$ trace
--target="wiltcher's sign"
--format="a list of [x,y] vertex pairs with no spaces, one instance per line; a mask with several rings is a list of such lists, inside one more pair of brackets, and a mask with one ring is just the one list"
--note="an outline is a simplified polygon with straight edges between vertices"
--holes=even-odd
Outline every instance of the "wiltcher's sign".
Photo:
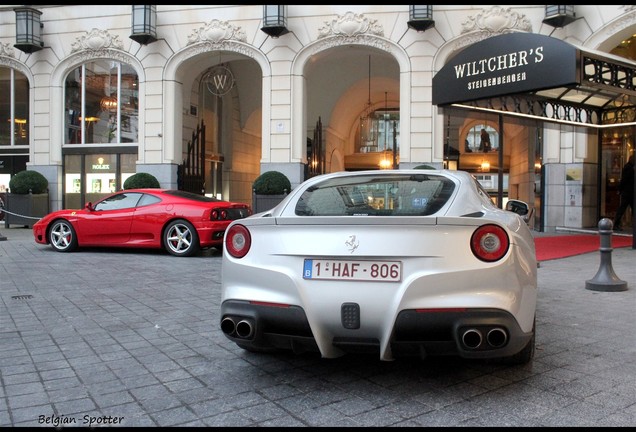
[[450,60],[433,78],[433,105],[443,105],[558,87],[577,84],[580,80],[577,67],[580,52],[573,46],[560,40],[547,36],[528,33],[510,33],[486,39],[467,47]]

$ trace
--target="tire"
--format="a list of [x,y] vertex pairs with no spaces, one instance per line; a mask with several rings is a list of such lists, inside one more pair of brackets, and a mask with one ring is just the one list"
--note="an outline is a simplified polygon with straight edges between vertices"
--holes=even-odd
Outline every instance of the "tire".
[[198,233],[192,224],[184,220],[175,220],[168,224],[164,231],[163,243],[165,248],[170,254],[174,256],[189,257],[199,252],[200,248]]
[[71,252],[77,249],[78,242],[76,233],[71,223],[63,219],[53,221],[48,232],[48,239],[50,244],[53,249],[59,252]]

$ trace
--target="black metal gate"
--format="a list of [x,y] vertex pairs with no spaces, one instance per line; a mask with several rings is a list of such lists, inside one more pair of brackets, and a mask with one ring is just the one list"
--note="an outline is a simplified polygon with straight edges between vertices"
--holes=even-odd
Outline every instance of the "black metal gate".
[[183,162],[178,168],[177,184],[179,190],[183,190],[202,195],[205,193],[205,126],[203,120],[192,134],[192,138],[188,145],[186,157]]
[[320,116],[315,127],[313,140],[307,140],[307,159],[308,163],[306,169],[305,178],[309,178],[320,174],[324,174],[326,169],[325,150],[323,140],[323,130]]

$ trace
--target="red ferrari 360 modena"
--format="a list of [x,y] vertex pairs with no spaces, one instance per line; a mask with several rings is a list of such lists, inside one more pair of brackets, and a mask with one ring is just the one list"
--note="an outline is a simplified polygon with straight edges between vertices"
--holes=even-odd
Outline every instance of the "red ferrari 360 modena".
[[202,249],[213,247],[221,247],[225,230],[232,220],[244,218],[252,214],[251,207],[246,204],[226,201],[178,190],[160,189],[130,189],[117,192],[95,203],[88,203],[84,209],[68,209],[56,211],[48,214],[34,224],[33,231],[36,242],[40,244],[50,244],[54,250],[61,252],[69,252],[81,247],[125,247],[165,249],[174,256],[192,256]]

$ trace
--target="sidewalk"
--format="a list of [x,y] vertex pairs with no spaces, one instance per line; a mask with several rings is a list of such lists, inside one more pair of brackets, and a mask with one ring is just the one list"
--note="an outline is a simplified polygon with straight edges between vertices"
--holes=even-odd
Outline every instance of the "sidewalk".
[[601,261],[598,252],[542,262],[538,270],[537,352],[531,365],[513,367],[450,358],[385,362],[353,356],[327,360],[314,356],[296,356],[288,354],[258,355],[245,352],[227,340],[218,327],[221,265],[220,251],[189,258],[176,258],[157,251],[87,250],[65,254],[34,242],[31,229],[0,227],[0,278],[0,426],[84,425],[84,420],[126,427],[202,426],[222,427],[401,426],[575,427],[636,425],[636,317],[636,249],[618,248],[611,253],[612,267],[618,277],[628,284],[626,292],[603,292],[586,289],[586,281],[595,277]]

